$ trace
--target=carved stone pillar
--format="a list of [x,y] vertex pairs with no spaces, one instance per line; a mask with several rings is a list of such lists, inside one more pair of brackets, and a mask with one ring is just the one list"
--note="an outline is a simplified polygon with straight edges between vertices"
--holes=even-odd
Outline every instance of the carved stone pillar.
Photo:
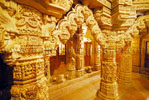
[[44,63],[45,73],[44,73],[48,81],[50,82],[50,76],[51,78],[50,73],[50,55],[45,55],[44,58]]
[[19,50],[17,53],[19,54],[20,58],[14,65],[13,68],[13,81],[14,85],[11,88],[11,99],[14,100],[39,100],[48,100],[48,82],[46,77],[45,76],[45,60],[43,55],[43,51],[44,41],[42,31],[42,14],[38,11],[30,7],[22,5],[19,5],[16,17],[16,24],[18,31],[19,31],[16,40],[17,38],[17,42],[20,46]]
[[95,71],[100,70],[101,70],[101,66],[100,57],[100,47],[96,41],[95,43],[94,46],[95,44],[94,49],[94,60],[95,58],[94,66],[94,70],[97,70]]
[[67,67],[68,75],[68,79],[72,79],[76,77],[76,65],[75,67],[76,63],[75,65],[76,61],[74,57],[75,56],[74,53],[73,43],[73,39],[71,37],[71,39],[67,41],[66,48],[66,59]]
[[116,75],[117,71],[116,56],[115,44],[114,41],[112,44],[111,40],[108,44],[108,48],[104,48],[103,51],[103,59],[102,63],[101,78],[100,88],[98,94],[99,98],[103,100],[117,100],[118,98],[118,87],[116,79],[117,76]]
[[118,82],[121,83],[130,83],[131,81],[132,76],[131,78],[132,70],[132,57],[131,50],[131,46],[130,46],[124,51],[123,52],[120,56],[120,60],[119,73]]
[[76,64],[77,76],[79,77],[83,75],[84,73],[84,47],[83,34],[81,33],[77,34],[76,33],[77,38],[76,45]]
[[50,81],[51,76],[50,73],[50,60],[51,52],[51,48],[50,41],[46,40],[44,42],[44,55],[43,53],[44,61],[44,73],[48,81],[49,83]]
[[[84,56],[85,59],[84,60],[85,64],[84,64],[86,72],[89,73],[93,72],[92,71],[92,42],[88,40],[89,41],[85,41],[84,45],[85,43],[85,50],[84,53],[85,51]],[[85,39],[85,38],[84,37],[84,39]],[[94,57],[94,56],[93,55],[93,57]],[[94,60],[94,59],[93,58],[93,60]]]

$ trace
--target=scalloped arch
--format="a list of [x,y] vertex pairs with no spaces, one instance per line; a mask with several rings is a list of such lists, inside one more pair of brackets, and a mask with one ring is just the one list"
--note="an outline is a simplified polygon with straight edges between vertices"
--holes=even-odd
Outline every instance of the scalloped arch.
[[[83,5],[78,4],[71,10],[73,11],[68,12],[66,16],[58,22],[56,31],[55,31],[52,33],[55,34],[54,32],[55,32],[59,33],[57,34],[59,38],[60,41],[64,44],[74,35],[77,30],[78,27],[84,23],[86,23],[86,25],[87,25],[90,30],[91,28],[91,32],[94,38],[100,45],[104,44],[104,36],[102,34],[101,30],[98,25],[98,24],[93,15],[93,13],[87,6],[83,6]],[[102,40],[102,41],[99,40],[103,39]]]

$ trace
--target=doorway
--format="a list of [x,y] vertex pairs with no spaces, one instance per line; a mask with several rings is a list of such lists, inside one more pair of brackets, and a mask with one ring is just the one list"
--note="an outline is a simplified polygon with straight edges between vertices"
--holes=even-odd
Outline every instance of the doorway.
[[149,68],[149,41],[146,41],[146,45],[145,54],[145,66],[144,64],[145,68]]

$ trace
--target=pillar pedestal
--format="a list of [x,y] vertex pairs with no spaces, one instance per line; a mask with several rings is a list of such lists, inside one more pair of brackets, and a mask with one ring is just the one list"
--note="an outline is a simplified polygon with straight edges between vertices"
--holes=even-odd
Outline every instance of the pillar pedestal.
[[58,75],[57,78],[57,83],[61,83],[66,81],[64,75],[65,74],[60,74],[62,75]]
[[94,64],[94,70],[97,71],[101,71],[101,67],[100,69],[101,65],[97,64]]
[[100,100],[118,100],[119,99],[118,94],[118,89],[117,91],[118,85],[117,87],[117,82],[109,83],[108,83],[101,81],[100,86],[101,84],[100,88],[101,86],[101,89],[98,93],[98,98],[99,96]]
[[68,79],[72,79],[76,78],[76,70],[69,70],[67,71],[68,75]]
[[47,95],[48,91],[48,83],[49,83],[47,79],[44,74],[44,62],[43,57],[39,58],[39,57],[35,59],[37,60],[29,59],[25,59],[21,61],[14,66],[13,73],[13,80],[14,85],[11,88],[11,100],[42,100],[48,100],[48,98],[49,96]]
[[11,89],[11,100],[19,100],[17,99],[22,100],[48,100],[48,94],[47,96],[48,90],[48,82],[46,78],[44,77],[43,79],[42,77],[39,81],[33,82],[29,84],[19,85],[17,84],[12,86]]
[[75,63],[75,59],[72,57],[67,57],[68,60],[67,65],[67,73],[68,77],[66,78],[71,79],[72,79],[76,77],[76,72]]
[[79,77],[84,75],[85,74],[85,70],[83,69],[78,70],[76,72],[76,76]]
[[130,84],[132,81],[132,73],[130,72],[120,72],[118,82],[122,84]]

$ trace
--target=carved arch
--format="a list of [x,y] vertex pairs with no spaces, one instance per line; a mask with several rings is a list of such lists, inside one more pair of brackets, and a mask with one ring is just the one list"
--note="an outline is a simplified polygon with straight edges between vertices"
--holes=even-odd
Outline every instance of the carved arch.
[[59,40],[64,44],[69,40],[70,36],[72,37],[77,30],[77,28],[85,22],[88,27],[91,31],[91,33],[96,41],[102,46],[105,45],[106,41],[105,43],[105,38],[102,33],[98,25],[98,24],[93,15],[93,13],[87,6],[83,6],[79,4],[78,4],[72,9],[73,10],[69,12],[64,18],[65,19],[62,19],[58,22],[56,30],[51,34],[58,34]]
[[126,32],[126,34],[130,34],[133,38],[134,37],[139,34],[140,31],[144,30],[147,26],[147,21],[146,20],[147,16],[140,16],[140,18],[139,16],[131,27],[129,27],[129,28]]
[[125,42],[122,47],[124,47],[126,42],[128,42],[132,41],[132,39],[138,35],[139,35],[139,33],[143,31],[147,31],[146,28],[147,30],[147,25],[148,25],[146,20],[147,18],[146,14],[145,16],[141,16],[139,17],[135,20],[133,25],[128,28],[124,33],[124,31],[118,31],[119,34],[119,32],[122,34],[117,36],[116,35],[116,39],[122,42],[123,40]]
[[[58,22],[56,30],[51,34],[56,37],[57,35],[57,39],[59,39],[64,45],[69,39],[69,38],[73,36],[77,30],[77,28],[85,22],[88,27],[91,31],[91,33],[96,41],[103,47],[104,46],[106,46],[107,42],[107,36],[105,36],[99,27],[99,26],[93,15],[93,11],[86,6],[82,6],[84,5],[77,4],[73,9],[72,7],[72,11],[68,12],[66,16]],[[139,30],[141,29],[144,29],[144,16],[140,16],[140,18],[139,16],[131,27],[129,27],[127,31],[123,32],[123,34],[116,36],[115,37],[117,41],[127,41],[129,37],[130,40],[134,37],[139,34]],[[110,31],[108,32],[113,32],[111,31]],[[125,44],[124,42],[124,44],[123,47]],[[57,43],[59,43],[58,41]]]

